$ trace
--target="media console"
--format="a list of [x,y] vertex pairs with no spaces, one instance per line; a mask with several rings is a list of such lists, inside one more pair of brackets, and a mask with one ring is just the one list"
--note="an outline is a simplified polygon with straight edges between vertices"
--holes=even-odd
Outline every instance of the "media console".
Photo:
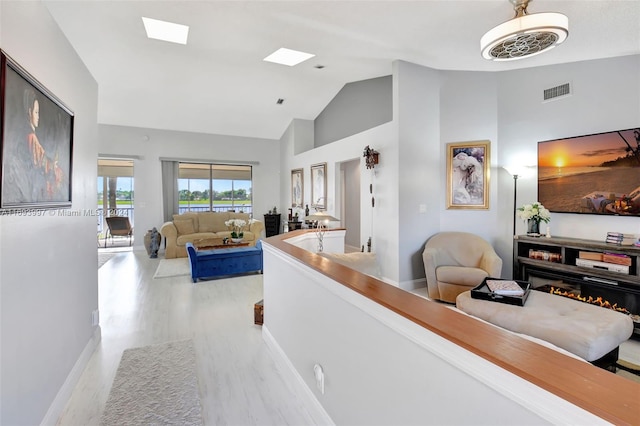
[[[632,246],[624,246],[591,240],[560,237],[544,237],[514,236],[514,279],[529,281],[534,289],[546,290],[553,287],[568,296],[581,299],[600,299],[618,308],[629,312],[634,322],[634,336],[640,336],[640,248]],[[628,264],[623,267],[618,263],[604,262],[591,259],[598,259],[601,255]]]

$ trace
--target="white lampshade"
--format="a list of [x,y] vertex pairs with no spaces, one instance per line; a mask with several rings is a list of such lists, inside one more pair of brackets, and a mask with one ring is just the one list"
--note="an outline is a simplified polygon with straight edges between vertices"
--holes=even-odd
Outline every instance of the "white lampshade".
[[535,55],[546,51],[564,42],[568,36],[568,18],[564,14],[552,12],[532,14],[526,14],[526,8],[529,0],[511,0],[516,8],[516,17],[495,27],[487,32],[481,39],[481,52],[483,57],[490,60],[501,61],[515,60]]
[[526,178],[533,174],[534,166],[530,166],[517,164],[508,165],[503,167],[511,176],[516,176]]

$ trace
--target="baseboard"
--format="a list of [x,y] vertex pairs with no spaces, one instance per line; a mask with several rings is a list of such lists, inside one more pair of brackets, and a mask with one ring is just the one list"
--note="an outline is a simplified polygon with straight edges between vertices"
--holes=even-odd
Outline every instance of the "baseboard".
[[282,349],[275,340],[268,330],[267,326],[263,326],[262,331],[262,335],[264,340],[274,357],[275,362],[281,367],[280,369],[284,374],[288,374],[291,382],[295,383],[296,390],[300,391],[298,393],[301,397],[316,425],[336,425],[333,421],[296,369]]
[[41,422],[41,426],[56,425],[59,418],[63,412],[66,405],[72,394],[73,390],[78,382],[80,377],[91,357],[101,340],[101,330],[100,326],[96,326],[93,335],[84,348],[57,394]]
[[400,282],[399,287],[404,290],[411,291],[419,288],[426,287],[426,278],[418,278],[420,279],[416,279],[408,281],[404,281]]

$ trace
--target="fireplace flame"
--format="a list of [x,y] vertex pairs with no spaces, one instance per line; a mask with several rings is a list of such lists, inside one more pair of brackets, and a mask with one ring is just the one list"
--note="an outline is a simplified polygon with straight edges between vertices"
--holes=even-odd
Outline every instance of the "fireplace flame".
[[557,289],[552,286],[549,293],[570,298],[591,304],[597,305],[606,308],[619,312],[626,314],[631,315],[630,311],[623,307],[619,307],[616,303],[612,305],[609,301],[605,300],[600,296],[595,298],[591,296],[585,297],[557,288]]

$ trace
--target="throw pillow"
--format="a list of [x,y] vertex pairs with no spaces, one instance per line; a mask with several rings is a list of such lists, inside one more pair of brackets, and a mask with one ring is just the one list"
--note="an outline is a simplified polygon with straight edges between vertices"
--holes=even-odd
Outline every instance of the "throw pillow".
[[174,220],[174,224],[176,227],[179,235],[191,234],[195,233],[195,230],[193,224],[193,220],[189,219],[183,219],[181,220]]
[[211,212],[204,212],[199,214],[198,220],[199,222],[199,232],[218,232],[226,229],[226,227],[220,225],[219,213]]
[[173,219],[174,221],[179,220],[192,220],[193,224],[194,232],[199,232],[198,220],[199,214],[194,212],[188,212],[180,214],[175,214],[173,215]]

